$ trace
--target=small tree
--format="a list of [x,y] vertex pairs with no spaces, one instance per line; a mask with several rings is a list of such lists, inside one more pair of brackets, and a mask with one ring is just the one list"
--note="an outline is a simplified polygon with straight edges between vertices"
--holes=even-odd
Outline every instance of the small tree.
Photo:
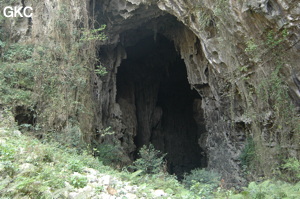
[[157,174],[163,171],[163,168],[165,164],[164,157],[168,154],[160,154],[162,153],[158,150],[156,150],[152,144],[149,144],[149,146],[144,145],[139,151],[139,156],[141,157],[132,163],[134,164],[130,167],[136,170],[140,170],[148,174]]

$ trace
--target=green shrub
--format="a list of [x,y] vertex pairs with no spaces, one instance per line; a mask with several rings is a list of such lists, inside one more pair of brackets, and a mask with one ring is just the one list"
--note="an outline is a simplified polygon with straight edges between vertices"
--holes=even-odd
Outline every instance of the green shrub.
[[198,169],[200,168],[192,170],[189,174],[185,174],[183,182],[184,185],[193,192],[198,195],[205,198],[213,198],[213,191],[219,186],[221,177],[219,174],[213,171],[207,171],[204,169]]
[[17,44],[14,44],[10,45],[8,49],[3,53],[3,57],[2,57],[4,61],[15,62],[16,62],[29,59],[32,57],[33,49],[34,46],[32,45],[26,45],[15,43]]
[[65,180],[64,177],[64,173],[61,172],[59,168],[55,167],[54,167],[50,164],[42,164],[40,166],[38,175],[36,176],[36,180],[42,182],[44,186],[50,187],[53,189],[57,189],[62,188],[66,185],[64,185]]
[[0,69],[0,90],[1,94],[0,99],[1,103],[5,105],[10,105],[10,107],[17,106],[25,105],[29,106],[33,104],[32,100],[35,95],[33,94],[34,84],[34,78],[36,74],[36,71],[34,67],[32,67],[33,63],[33,59],[31,57],[33,50],[33,45],[17,44],[12,44],[5,50],[2,57],[0,61],[1,66]]
[[[287,170],[287,175],[288,179],[286,179],[286,180],[294,182],[296,182],[300,180],[300,161],[298,159],[294,158],[288,158],[282,166],[283,169]],[[286,176],[285,174],[284,176]]]
[[283,199],[281,198],[294,199],[299,198],[300,192],[300,184],[293,185],[286,183],[278,181],[277,182],[273,182],[269,180],[265,181],[260,183],[253,182],[249,183],[248,187],[247,187],[243,189],[245,190],[238,194],[231,196],[230,198],[252,199]]
[[13,177],[17,170],[16,165],[11,161],[2,161],[4,162],[0,162],[0,176],[4,176],[9,175],[7,176]]
[[101,143],[103,144],[99,144],[96,149],[96,155],[99,159],[99,160],[103,162],[104,165],[112,165],[117,162],[121,159],[121,155],[119,146],[116,146],[112,144],[106,143]]
[[15,181],[16,189],[15,191],[20,195],[25,196],[29,196],[33,198],[41,198],[43,191],[45,191],[45,187],[40,184],[41,183],[37,181],[35,177],[32,177],[18,176]]
[[122,164],[124,157],[122,153],[122,149],[119,140],[113,136],[115,133],[111,128],[112,127],[108,127],[101,130],[101,137],[105,137],[104,142],[100,143],[94,140],[93,143],[94,145],[93,150],[94,156],[99,158],[98,159],[105,165],[110,166],[114,166]]
[[95,67],[97,68],[94,70],[97,75],[101,76],[105,76],[108,72],[105,67],[101,66],[103,65],[99,65]]
[[254,40],[249,40],[246,42],[247,48],[246,46],[245,52],[251,52],[256,50],[258,46],[259,45],[255,44]]
[[183,182],[187,187],[191,187],[194,183],[195,182],[201,182],[201,183],[214,185],[214,187],[218,187],[221,179],[221,175],[216,172],[212,171],[208,171],[204,169],[200,169],[199,168],[192,170],[189,174],[185,174]]
[[10,143],[6,144],[8,143],[1,143],[0,146],[0,159],[1,163],[3,161],[9,161],[14,159],[15,151],[14,145],[13,147]]
[[74,159],[70,159],[70,161],[68,163],[68,169],[74,172],[82,172],[84,166],[83,162],[77,159],[76,158],[74,155]]
[[266,40],[267,45],[271,46],[269,47],[274,47],[279,45],[280,44],[285,40],[288,35],[289,34],[287,29],[283,29],[281,32],[277,33],[272,30],[267,33],[267,38],[266,36],[267,42]]
[[77,175],[73,175],[72,177],[71,175],[70,181],[69,179],[70,184],[76,188],[82,188],[86,186],[88,181],[86,177],[84,176]]
[[8,175],[11,177],[15,174],[16,170],[16,167],[14,163],[15,155],[16,151],[14,147],[14,146],[9,143],[1,143],[0,146],[0,176],[4,176]]
[[132,168],[136,170],[140,170],[147,174],[157,174],[163,171],[163,168],[165,164],[164,157],[167,155],[165,154],[160,154],[162,153],[158,150],[156,150],[152,144],[149,144],[149,146],[144,145],[140,150],[139,153],[140,158],[133,162],[133,165],[129,167]]
[[255,144],[252,138],[250,136],[247,140],[246,144],[244,148],[241,153],[240,158],[242,166],[244,166],[249,167],[251,163],[254,159],[256,154],[255,149]]

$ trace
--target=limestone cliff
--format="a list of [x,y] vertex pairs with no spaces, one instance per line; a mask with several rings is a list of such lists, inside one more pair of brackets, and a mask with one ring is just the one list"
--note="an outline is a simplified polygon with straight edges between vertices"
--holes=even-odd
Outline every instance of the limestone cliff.
[[[94,121],[89,121],[89,131],[94,134],[89,137],[100,143],[109,138],[101,136],[102,129],[111,126],[115,132],[114,136],[127,157],[126,161],[133,160],[136,156],[136,149],[151,142],[159,149],[169,154],[167,158],[169,172],[181,175],[185,172],[197,167],[206,167],[221,172],[228,185],[244,183],[240,156],[248,137],[255,139],[257,149],[263,152],[256,166],[255,175],[274,175],[273,165],[280,164],[280,155],[298,157],[299,117],[296,112],[300,102],[300,70],[299,63],[300,5],[297,1],[285,0],[192,0],[118,0],[80,1],[74,0],[68,5],[72,7],[72,17],[69,19],[75,27],[81,27],[75,22],[94,23],[81,13],[85,13],[98,24],[106,24],[107,40],[96,46],[99,50],[97,55],[102,65],[107,68],[108,74],[104,76],[89,75],[92,92],[91,98]],[[64,2],[55,0],[31,5],[37,10],[26,31],[19,30],[21,38],[27,39],[24,35],[34,40],[48,35],[49,31],[56,31],[50,23],[54,16],[50,13]]]
[[[260,101],[264,101],[259,95],[260,84],[276,69],[276,64],[281,61],[280,76],[288,87],[295,103],[299,103],[299,89],[292,79],[293,75],[297,76],[299,69],[298,43],[299,37],[299,6],[296,2],[270,1],[168,1],[114,1],[97,3],[94,10],[101,10],[99,21],[108,25],[107,33],[110,39],[103,45],[100,55],[104,65],[112,71],[108,85],[114,85],[118,76],[118,71],[122,72],[123,62],[132,59],[130,53],[145,51],[145,59],[151,58],[137,67],[143,68],[146,64],[158,66],[167,67],[168,63],[162,63],[168,56],[160,53],[161,57],[158,62],[152,58],[144,38],[158,42],[161,35],[174,43],[176,50],[186,66],[187,78],[191,88],[197,91],[200,96],[192,97],[193,108],[193,116],[198,130],[194,131],[198,140],[200,154],[189,157],[196,162],[195,158],[203,162],[197,166],[205,166],[206,158],[208,168],[219,170],[229,182],[237,183],[243,181],[239,176],[240,172],[239,157],[247,136],[251,135],[258,139],[263,139],[263,145],[282,142],[278,136],[273,134],[290,133],[291,129],[278,130],[269,129],[270,123],[275,125],[276,110]],[[132,153],[138,143],[157,142],[158,147],[170,153],[175,150],[175,156],[184,156],[188,157],[191,152],[182,153],[183,148],[192,148],[194,139],[192,135],[185,137],[176,136],[176,131],[180,131],[180,126],[173,128],[173,133],[169,136],[167,124],[163,121],[163,127],[158,131],[150,124],[157,114],[158,109],[163,108],[162,115],[167,114],[168,108],[160,106],[155,83],[163,82],[158,76],[159,71],[152,72],[145,70],[146,77],[142,77],[137,68],[131,67],[142,80],[141,86],[132,81],[122,82],[120,86],[110,88],[102,87],[102,91],[106,93],[111,89],[108,101],[112,102],[110,112],[111,117],[107,118],[107,114],[103,114],[102,119],[109,124],[117,127],[117,131],[123,133],[119,136],[124,139],[124,147],[127,153]],[[185,102],[176,101],[173,109],[180,109],[180,103],[190,106]],[[139,94],[140,86],[149,89],[147,93]],[[182,148],[175,143],[179,142],[190,142]],[[143,140],[133,143],[135,136],[139,137],[139,133]],[[185,165],[190,163],[178,160],[177,165]],[[177,92],[184,92],[176,84]],[[147,76],[153,88],[146,82]],[[176,162],[176,158],[170,158],[170,162]],[[101,98],[98,104],[102,104],[105,99]],[[175,149],[168,148],[168,145],[174,145]],[[194,130],[187,129],[183,132],[191,132]],[[144,44],[138,47],[139,40]],[[156,78],[150,79],[151,73]],[[144,103],[141,109],[139,103]],[[139,95],[147,99],[140,99]],[[282,35],[285,30],[288,34]],[[166,70],[175,70],[170,67]],[[159,51],[164,47],[158,47]],[[176,99],[170,99],[170,103]],[[193,125],[185,122],[188,126]],[[267,92],[277,92],[271,90]]]

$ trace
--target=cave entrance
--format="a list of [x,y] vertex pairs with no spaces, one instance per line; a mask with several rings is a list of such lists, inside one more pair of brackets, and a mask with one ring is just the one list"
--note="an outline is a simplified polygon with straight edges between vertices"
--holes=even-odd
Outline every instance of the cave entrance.
[[136,42],[132,45],[126,47],[127,58],[123,60],[118,69],[117,76],[117,102],[120,106],[122,112],[123,122],[127,129],[134,132],[136,149],[131,155],[132,159],[136,158],[137,150],[144,145],[151,143],[161,152],[166,153],[168,172],[176,175],[181,178],[184,172],[188,172],[192,169],[197,168],[202,168],[207,166],[207,159],[204,151],[198,143],[198,140],[205,131],[203,115],[199,117],[199,109],[201,102],[201,98],[197,92],[191,89],[187,79],[187,75],[185,63],[178,54],[175,49],[174,43],[160,34],[153,35],[152,33]]

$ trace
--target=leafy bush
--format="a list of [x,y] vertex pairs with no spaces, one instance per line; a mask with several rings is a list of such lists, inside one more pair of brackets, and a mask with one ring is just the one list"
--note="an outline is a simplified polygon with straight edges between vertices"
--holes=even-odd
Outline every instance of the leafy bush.
[[103,162],[104,165],[113,165],[113,164],[118,162],[121,161],[122,155],[120,151],[120,147],[117,145],[115,145],[107,143],[101,143],[103,144],[99,144],[95,150],[96,155],[99,159],[99,160]]
[[212,198],[213,191],[218,187],[220,182],[221,176],[217,173],[213,171],[207,171],[204,169],[198,169],[191,170],[190,174],[185,174],[183,182],[183,184],[193,192],[196,194],[200,195],[202,197],[208,198]]
[[253,140],[250,136],[250,138],[248,138],[245,146],[241,153],[240,158],[241,162],[243,166],[248,166],[246,167],[250,166],[251,163],[255,157],[256,153],[255,152],[255,145]]
[[84,165],[80,160],[76,159],[76,157],[73,158],[75,159],[72,159],[69,161],[68,168],[69,169],[74,172],[82,172]]
[[94,70],[96,74],[100,76],[104,76],[108,73],[105,67],[101,65],[96,66],[96,69]]
[[139,153],[140,158],[133,162],[133,165],[130,167],[136,170],[140,170],[147,174],[157,174],[163,171],[163,168],[165,164],[164,157],[167,155],[165,154],[160,154],[162,153],[158,150],[156,150],[152,144],[149,144],[149,146],[144,145],[140,150]]
[[4,161],[0,163],[0,176],[4,176],[9,175],[7,176],[13,177],[17,170],[16,165],[11,161]]
[[248,40],[246,43],[247,47],[246,46],[245,52],[251,52],[256,50],[258,46],[259,45],[255,44],[256,43],[252,40]]
[[31,58],[33,51],[33,45],[27,45],[17,44],[13,44],[9,46],[9,47],[5,52],[4,50],[3,57],[4,61],[16,62],[29,59]]
[[0,62],[1,66],[0,71],[0,90],[2,94],[0,97],[0,100],[4,105],[7,104],[11,106],[16,105],[20,105],[27,104],[28,106],[32,104],[32,99],[34,96],[32,92],[34,85],[34,77],[36,72],[33,66],[33,61],[31,57],[33,52],[33,45],[19,44],[12,44],[5,50],[1,58]]
[[108,127],[106,128],[101,130],[101,137],[105,137],[104,142],[99,144],[98,142],[94,141],[95,148],[93,149],[94,151],[94,156],[98,157],[99,160],[105,165],[114,166],[122,163],[123,159],[122,151],[121,146],[119,140],[112,136],[110,136],[115,134],[115,132],[110,128],[112,127]]
[[287,175],[288,179],[287,180],[294,182],[296,182],[300,180],[300,161],[298,159],[294,158],[290,158],[286,160],[285,159],[285,163],[282,166],[282,168],[287,170]]
[[70,184],[76,188],[82,188],[86,186],[88,181],[86,177],[84,176],[77,175],[73,175],[72,177],[71,175],[70,181],[69,179]]
[[82,35],[80,39],[80,41],[93,41],[91,42],[100,41],[105,41],[107,38],[106,34],[103,32],[106,27],[106,25],[101,25],[100,28],[96,29],[82,29]]
[[1,163],[2,161],[6,161],[13,160],[14,159],[15,151],[14,147],[10,144],[5,143],[1,143],[0,146],[0,159]]
[[269,180],[267,180],[261,183],[251,182],[248,186],[248,187],[243,189],[245,190],[240,193],[232,196],[229,198],[238,199],[236,198],[245,199],[251,198],[256,199],[269,199],[267,198],[275,199],[279,199],[283,198],[294,199],[298,198],[300,194],[300,184],[293,185],[286,183],[278,181],[279,182],[273,182]]
[[218,187],[221,179],[221,175],[216,172],[212,171],[208,171],[204,169],[200,169],[199,168],[192,170],[189,174],[185,174],[183,182],[187,187],[189,187],[193,186],[194,182],[200,182],[202,183],[214,185],[214,187]]

